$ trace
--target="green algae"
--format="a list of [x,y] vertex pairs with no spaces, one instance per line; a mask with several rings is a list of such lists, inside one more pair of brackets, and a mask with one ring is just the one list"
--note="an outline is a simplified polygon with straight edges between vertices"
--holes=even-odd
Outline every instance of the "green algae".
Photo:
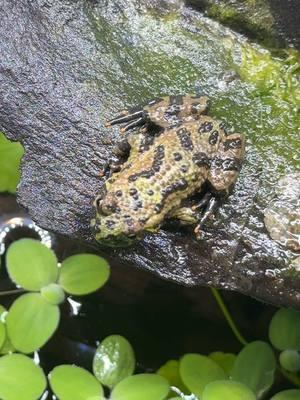
[[275,23],[270,6],[266,0],[212,0],[207,0],[195,1],[191,0],[190,3],[195,7],[204,10],[208,16],[237,31],[246,34],[250,37],[267,46],[281,47],[282,43],[275,28]]

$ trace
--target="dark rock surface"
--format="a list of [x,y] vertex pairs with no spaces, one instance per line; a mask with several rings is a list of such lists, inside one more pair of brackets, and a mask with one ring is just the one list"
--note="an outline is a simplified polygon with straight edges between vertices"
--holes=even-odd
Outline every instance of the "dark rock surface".
[[202,0],[186,0],[186,4],[204,13],[210,17],[219,21],[223,24],[239,32],[243,33],[257,41],[265,44],[271,47],[282,47],[293,46],[300,50],[300,27],[299,23],[300,15],[299,0]]
[[[254,126],[259,104],[252,104],[250,89],[238,80],[225,90],[226,81],[218,78],[233,66],[226,53],[230,42],[232,48],[242,39],[206,20],[196,13],[185,8],[180,1],[166,2],[145,2],[123,1],[113,2],[50,0],[20,1],[1,0],[0,46],[1,50],[0,69],[0,127],[10,139],[21,141],[26,151],[22,165],[22,179],[18,191],[19,201],[40,226],[60,234],[94,243],[89,224],[93,211],[92,202],[100,186],[99,170],[111,153],[112,146],[120,138],[117,129],[110,132],[103,128],[103,120],[124,106],[142,102],[157,95],[192,91],[200,83],[203,92],[211,95],[217,104],[215,111],[218,117],[226,112],[226,107],[235,110],[226,113],[228,120],[240,128],[241,115]],[[100,251],[111,259],[154,272],[163,278],[187,285],[209,285],[235,290],[274,304],[300,306],[300,278],[285,272],[292,256],[269,238],[262,222],[270,185],[269,170],[258,151],[249,141],[244,167],[233,194],[223,205],[215,220],[207,224],[205,241],[197,242],[190,231],[172,227],[145,239],[129,249]],[[270,156],[274,160],[275,149]]]

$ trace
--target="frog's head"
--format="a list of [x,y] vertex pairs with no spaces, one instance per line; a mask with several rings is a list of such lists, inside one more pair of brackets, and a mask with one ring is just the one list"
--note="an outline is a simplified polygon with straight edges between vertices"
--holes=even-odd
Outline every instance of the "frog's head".
[[116,196],[112,193],[108,193],[104,199],[100,196],[96,198],[94,205],[96,209],[96,217],[91,222],[91,226],[94,232],[96,240],[101,244],[112,247],[125,247],[133,244],[138,236],[140,237],[143,228],[140,222],[136,220],[123,210],[123,212],[119,205]]

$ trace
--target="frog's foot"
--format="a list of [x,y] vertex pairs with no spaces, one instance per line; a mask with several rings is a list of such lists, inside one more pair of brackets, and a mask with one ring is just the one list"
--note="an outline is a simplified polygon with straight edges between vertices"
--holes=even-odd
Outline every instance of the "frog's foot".
[[174,218],[180,221],[184,225],[197,224],[195,231],[196,235],[199,231],[200,233],[200,228],[212,215],[217,205],[217,201],[211,192],[208,192],[200,199],[201,200],[190,207],[182,207],[173,211],[170,216],[170,218]]
[[171,213],[169,217],[173,219],[177,219],[183,225],[187,225],[194,224],[198,222],[200,216],[199,212],[192,209],[192,207],[182,207],[180,208],[175,210]]
[[211,195],[208,201],[205,209],[201,216],[201,217],[198,221],[198,223],[194,230],[197,239],[202,239],[203,236],[202,227],[208,219],[212,218],[214,213],[216,210],[218,206],[218,202],[216,197],[212,195]]
[[109,127],[113,125],[127,123],[127,124],[123,126],[120,130],[122,131],[120,132],[126,132],[126,131],[136,127],[145,125],[148,121],[148,117],[147,112],[146,112],[143,109],[132,111],[126,110],[125,110],[120,114],[114,118],[110,120],[105,123],[105,127]]

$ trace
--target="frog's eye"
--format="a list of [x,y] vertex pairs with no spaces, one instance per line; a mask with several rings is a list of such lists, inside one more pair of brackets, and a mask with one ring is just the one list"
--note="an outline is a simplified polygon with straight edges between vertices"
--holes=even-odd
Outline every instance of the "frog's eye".
[[99,196],[97,199],[96,197],[95,204],[96,208],[99,213],[101,209],[101,199]]
[[119,210],[120,212],[120,209],[117,204],[116,201],[111,201],[110,203],[106,201],[102,202],[100,202],[99,205],[98,212],[103,215],[109,215],[113,213],[118,213]]

